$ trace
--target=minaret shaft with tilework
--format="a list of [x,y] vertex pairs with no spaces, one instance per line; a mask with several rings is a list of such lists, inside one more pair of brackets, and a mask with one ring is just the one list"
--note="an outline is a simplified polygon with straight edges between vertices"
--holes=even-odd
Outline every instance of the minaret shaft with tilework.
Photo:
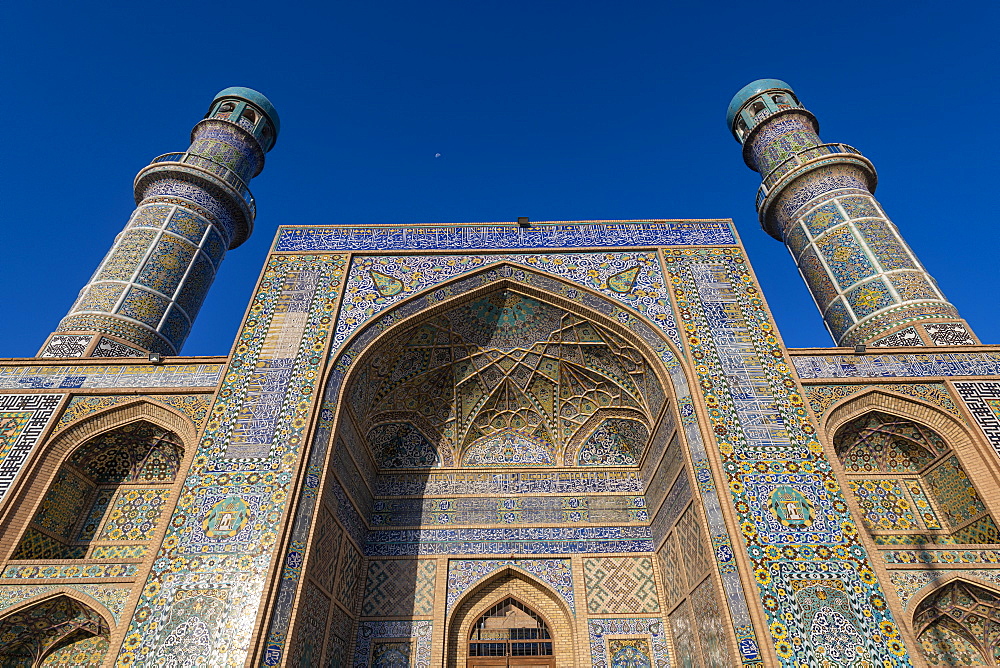
[[138,173],[133,186],[137,208],[68,313],[40,351],[40,357],[85,357],[144,356],[149,352],[178,354],[227,250],[238,247],[251,235],[255,214],[255,202],[246,184],[263,169],[265,153],[274,146],[280,123],[273,105],[261,94],[248,88],[228,88],[216,95],[205,118],[193,128],[190,147],[185,152],[162,155]]
[[974,336],[953,305],[948,302],[872,195],[878,178],[872,163],[851,146],[821,141],[815,116],[801,106],[791,88],[781,80],[763,79],[748,84],[732,99],[726,119],[730,129],[742,146],[745,163],[764,177],[756,201],[761,226],[789,249],[824,318],[828,329],[838,345],[903,346],[976,344]]

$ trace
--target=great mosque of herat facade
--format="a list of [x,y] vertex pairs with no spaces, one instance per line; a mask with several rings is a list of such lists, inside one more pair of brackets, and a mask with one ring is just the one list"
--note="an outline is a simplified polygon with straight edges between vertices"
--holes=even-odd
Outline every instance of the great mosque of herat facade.
[[761,80],[742,88],[729,107],[728,123],[748,166],[763,175],[756,206],[763,229],[788,247],[838,347],[784,348],[731,220],[668,220],[280,227],[229,357],[180,357],[180,349],[224,255],[249,237],[256,211],[248,185],[280,133],[278,115],[264,95],[243,87],[223,90],[194,128],[188,151],[158,157],[135,177],[137,208],[71,309],[35,357],[0,362],[0,666],[446,666],[783,668],[999,665],[1000,661],[1000,347],[983,345],[929,276],[874,197],[875,169],[856,148],[819,139],[817,120],[783,81]]

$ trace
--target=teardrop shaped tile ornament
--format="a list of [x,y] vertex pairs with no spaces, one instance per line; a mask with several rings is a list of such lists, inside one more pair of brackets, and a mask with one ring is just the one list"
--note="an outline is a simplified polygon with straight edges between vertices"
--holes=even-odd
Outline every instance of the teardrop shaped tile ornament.
[[636,265],[608,277],[607,282],[607,287],[611,290],[618,293],[627,293],[631,291],[634,286],[640,267]]
[[397,295],[404,289],[403,283],[399,280],[393,277],[374,270],[369,270],[369,274],[376,289],[382,296],[389,297]]

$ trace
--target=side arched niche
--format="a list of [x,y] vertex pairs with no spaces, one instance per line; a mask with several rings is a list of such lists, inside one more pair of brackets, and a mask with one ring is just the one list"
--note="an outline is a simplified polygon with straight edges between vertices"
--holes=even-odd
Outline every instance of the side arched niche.
[[539,638],[537,642],[550,642],[552,654],[537,656],[542,660],[552,659],[556,668],[567,668],[585,665],[577,657],[573,614],[560,596],[544,584],[516,568],[507,568],[500,570],[469,591],[455,603],[448,620],[446,632],[445,667],[450,668],[466,668],[470,658],[470,644],[484,642],[473,633],[483,617],[497,610],[510,600],[515,602],[513,615],[524,616],[519,607],[536,616],[544,625],[550,638]]
[[923,659],[931,666],[1000,666],[1000,590],[961,578],[955,578],[937,587],[926,595],[913,609],[912,626]]
[[64,593],[61,593],[20,606],[0,617],[0,666],[7,668],[35,668],[72,666],[82,668],[97,668],[103,665],[109,648],[110,627],[107,619],[90,606]]
[[996,485],[995,472],[963,424],[944,411],[913,399],[873,390],[842,403],[830,412],[825,428],[841,472],[842,482],[867,533],[876,545],[969,544],[1000,544],[1000,531],[985,493]]
[[135,401],[87,417],[61,430],[29,464],[16,495],[20,502],[9,506],[14,509],[6,519],[6,534],[16,538],[8,558],[17,560],[137,558],[146,556],[176,500],[176,485],[183,475],[195,436],[195,427],[187,417],[146,401]]

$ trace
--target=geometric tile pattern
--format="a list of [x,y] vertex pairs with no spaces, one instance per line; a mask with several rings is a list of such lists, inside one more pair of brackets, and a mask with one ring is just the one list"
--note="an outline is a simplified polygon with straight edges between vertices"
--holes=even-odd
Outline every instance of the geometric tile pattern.
[[571,565],[569,559],[450,559],[448,567],[447,610],[450,611],[459,598],[474,588],[476,584],[502,569],[509,568],[520,570],[552,587],[565,601],[571,611],[576,611]]
[[862,521],[870,530],[908,530],[921,528],[914,516],[911,506],[898,480],[877,480],[865,479],[849,482],[848,486],[854,493],[862,512]]
[[994,450],[1000,455],[1000,382],[955,382],[955,387],[963,401]]
[[597,221],[593,224],[568,224],[533,222],[530,228],[522,228],[515,224],[459,225],[421,225],[417,227],[282,227],[274,251],[323,252],[346,250],[399,250],[432,248],[444,250],[471,249],[526,249],[588,247],[698,245],[727,245],[736,243],[729,221],[640,221]]
[[592,668],[617,668],[626,666],[630,668],[643,665],[638,657],[631,663],[615,663],[616,658],[620,661],[624,660],[626,654],[631,654],[627,648],[631,643],[629,638],[639,638],[652,645],[652,662],[644,665],[650,665],[654,668],[668,668],[671,664],[667,640],[662,619],[655,617],[640,618],[588,619],[588,626]]
[[731,656],[727,632],[722,611],[719,605],[716,583],[710,578],[704,581],[691,593],[690,602],[699,641],[699,649],[706,666],[733,666],[738,664]]
[[974,345],[977,343],[963,323],[933,323],[923,325],[924,329],[935,345],[941,346],[950,345]]
[[5,496],[22,465],[34,447],[64,395],[60,394],[41,394],[37,395],[0,395],[0,501]]
[[588,611],[593,614],[631,614],[660,612],[655,583],[653,577],[652,560],[648,557],[613,557],[611,558],[589,558],[584,561],[584,571],[587,591]]
[[97,541],[147,541],[151,539],[156,528],[163,507],[169,498],[170,489],[122,487],[117,494]]
[[82,357],[92,337],[91,335],[53,335],[49,340],[44,349],[37,357]]
[[[409,656],[411,668],[430,668],[430,660],[433,629],[433,621],[369,621],[360,623],[355,647],[354,668],[368,668],[373,665],[372,654],[373,646],[380,639],[392,639],[394,646],[404,638],[410,646]],[[388,665],[395,666],[400,664],[390,663]]]
[[357,594],[363,558],[351,541],[345,541],[343,557],[340,566],[340,576],[337,595],[337,599],[350,611],[354,611],[354,606]]
[[868,344],[869,347],[912,347],[925,345],[913,326],[909,326],[886,336],[875,340]]
[[373,560],[368,562],[368,573],[361,615],[370,617],[422,615],[433,614],[434,606],[436,560]]

